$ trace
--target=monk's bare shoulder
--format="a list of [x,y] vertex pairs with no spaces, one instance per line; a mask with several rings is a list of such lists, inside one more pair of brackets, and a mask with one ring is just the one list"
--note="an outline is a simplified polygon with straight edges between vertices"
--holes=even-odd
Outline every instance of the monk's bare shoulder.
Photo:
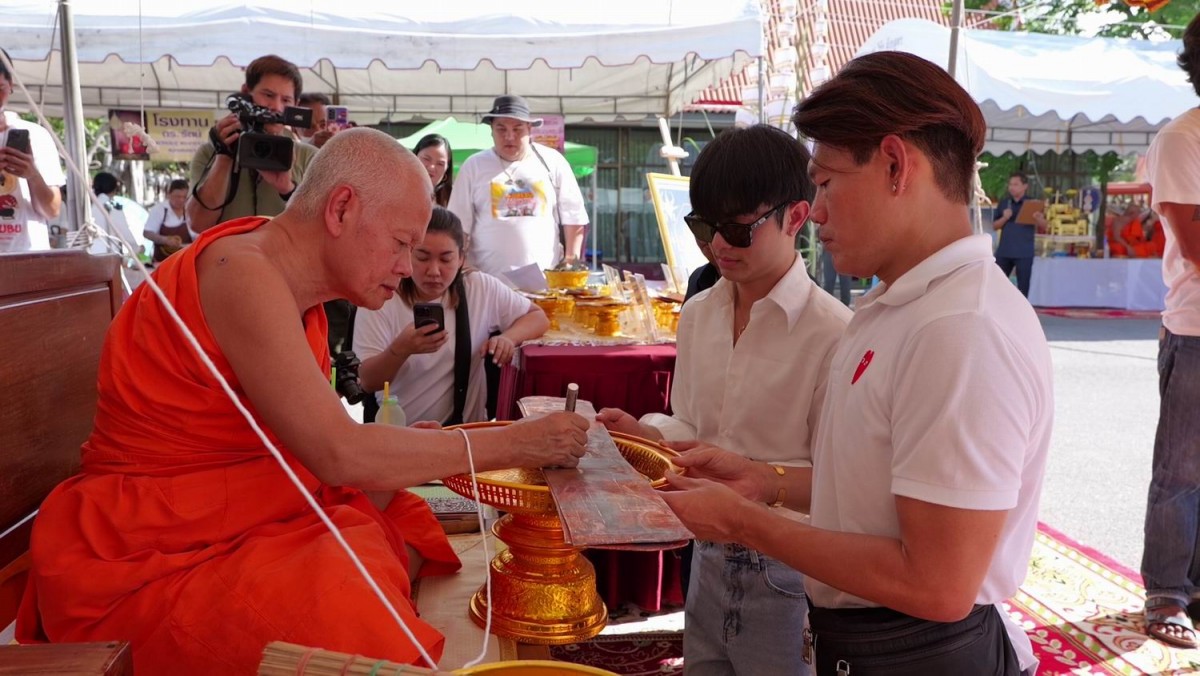
[[263,238],[258,231],[239,235],[230,235],[210,244],[198,257],[196,266],[199,289],[206,312],[224,308],[226,304],[233,303],[244,308],[282,303],[290,299],[290,292],[279,268],[267,253],[263,245]]

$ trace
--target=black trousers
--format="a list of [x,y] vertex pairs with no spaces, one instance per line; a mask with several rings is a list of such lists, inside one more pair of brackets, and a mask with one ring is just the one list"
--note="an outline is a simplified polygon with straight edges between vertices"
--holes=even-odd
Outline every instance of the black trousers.
[[810,609],[809,620],[813,636],[817,676],[836,676],[841,668],[853,676],[1021,676],[1020,666],[1000,614],[994,605],[977,605],[967,617],[957,622],[945,623],[923,620],[886,608],[827,609],[814,607]]
[[1033,257],[1021,257],[1017,258],[996,256],[995,259],[1002,272],[1007,276],[1011,275],[1014,269],[1016,270],[1017,282],[1018,288],[1025,297],[1029,298],[1030,282],[1033,264]]

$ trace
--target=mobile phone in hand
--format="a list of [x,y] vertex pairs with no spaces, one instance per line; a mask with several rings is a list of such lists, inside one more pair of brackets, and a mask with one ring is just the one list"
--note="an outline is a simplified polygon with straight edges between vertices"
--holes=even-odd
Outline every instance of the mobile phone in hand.
[[442,305],[437,303],[418,303],[413,306],[415,325],[418,329],[431,324],[436,325],[438,329],[432,333],[438,333],[444,330],[444,309]]
[[26,154],[30,154],[30,141],[28,129],[10,128],[7,133],[7,137],[6,146]]
[[349,128],[349,115],[348,108],[343,106],[326,106],[327,124],[331,127],[339,131]]

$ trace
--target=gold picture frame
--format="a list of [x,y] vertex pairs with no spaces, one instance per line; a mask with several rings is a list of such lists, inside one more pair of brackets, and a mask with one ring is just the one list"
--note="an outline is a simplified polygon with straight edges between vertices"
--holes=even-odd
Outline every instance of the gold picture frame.
[[[683,219],[691,210],[689,191],[690,179],[686,177],[655,173],[647,173],[647,178],[660,234],[668,265],[673,269],[681,269],[685,275],[689,275],[696,269],[708,262]],[[679,286],[686,286],[686,277],[682,280],[678,280]]]

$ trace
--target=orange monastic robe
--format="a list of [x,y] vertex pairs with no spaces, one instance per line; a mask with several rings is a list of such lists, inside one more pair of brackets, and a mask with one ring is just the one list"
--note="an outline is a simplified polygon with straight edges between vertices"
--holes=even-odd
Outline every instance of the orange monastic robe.
[[[58,486],[43,503],[32,534],[32,570],[17,625],[18,640],[65,642],[131,640],[138,674],[253,674],[267,642],[280,640],[403,662],[417,661],[419,654],[181,336],[150,289],[143,284],[120,310],[107,335],[100,366],[98,408],[93,432],[82,448],[82,473]],[[443,649],[443,636],[416,616],[407,570],[406,540],[427,559],[422,573],[445,574],[460,565],[431,512],[418,497],[404,491],[383,514],[359,490],[324,485],[282,447],[288,462],[362,560],[422,644],[437,660]],[[248,217],[218,227],[160,265],[155,279],[244,404],[254,412],[206,324],[197,292],[196,257],[218,237],[251,231],[266,220]],[[329,370],[324,312],[318,305],[302,316],[314,362],[295,367]]]

